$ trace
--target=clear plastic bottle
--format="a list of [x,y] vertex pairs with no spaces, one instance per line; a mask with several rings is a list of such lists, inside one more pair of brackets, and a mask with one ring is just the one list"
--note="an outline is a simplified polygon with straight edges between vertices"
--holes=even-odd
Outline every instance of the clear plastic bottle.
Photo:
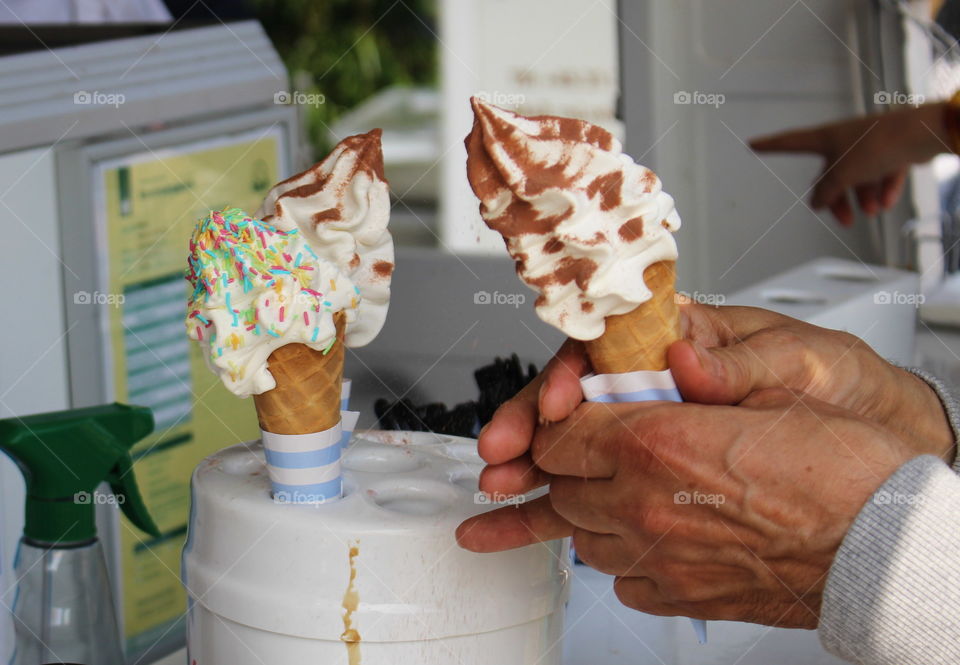
[[23,473],[26,486],[23,533],[15,564],[17,586],[13,602],[14,628],[16,636],[13,665],[47,665],[53,663],[88,665],[124,665],[114,604],[101,545],[96,538],[96,490],[104,481],[109,487],[109,494],[131,523],[155,538],[161,533],[147,511],[134,477],[131,447],[153,431],[153,413],[145,407],[111,404],[0,420],[0,450],[12,457]]
[[101,543],[95,539],[73,545],[55,547],[34,542],[25,538],[20,541],[15,567],[18,586],[13,608],[16,637],[16,649],[12,665],[43,665],[65,663],[84,665],[123,665],[124,661],[114,605]]

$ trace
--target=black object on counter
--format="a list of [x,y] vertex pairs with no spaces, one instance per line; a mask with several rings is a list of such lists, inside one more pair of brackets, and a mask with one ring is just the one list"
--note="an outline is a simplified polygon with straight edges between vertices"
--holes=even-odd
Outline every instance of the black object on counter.
[[515,395],[538,374],[535,365],[529,363],[525,374],[516,353],[508,359],[496,358],[492,364],[481,367],[473,373],[480,392],[477,400],[459,404],[450,409],[441,403],[432,403],[418,406],[408,399],[391,402],[385,398],[377,400],[374,407],[380,429],[389,430],[427,431],[456,436],[475,437],[482,426],[489,422],[497,408]]

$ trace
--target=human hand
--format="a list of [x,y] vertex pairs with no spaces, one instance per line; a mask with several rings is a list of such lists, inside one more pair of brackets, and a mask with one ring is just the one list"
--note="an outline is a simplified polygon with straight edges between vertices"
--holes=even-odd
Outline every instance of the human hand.
[[816,153],[824,158],[823,170],[814,184],[811,204],[814,209],[828,208],[841,225],[851,225],[855,219],[847,190],[852,190],[861,209],[868,215],[874,215],[894,205],[901,194],[909,165],[928,161],[938,154],[951,151],[949,135],[943,121],[945,104],[932,104],[886,113],[850,119],[815,127],[795,130],[752,140],[750,146],[758,152]]
[[481,431],[478,438],[478,452],[488,464],[481,473],[479,481],[480,489],[492,493],[511,495],[521,494],[549,482],[549,476],[534,466],[528,452],[537,424],[564,420],[583,401],[579,378],[590,371],[590,363],[583,344],[576,340],[568,339],[537,377],[512,398],[499,407],[491,420]]
[[[937,395],[918,377],[883,360],[863,341],[847,333],[821,328],[764,309],[739,307],[712,307],[688,302],[681,307],[683,338],[670,348],[668,358],[672,373],[684,400],[709,404],[737,404],[754,391],[769,388],[786,388],[850,410],[891,430],[918,454],[935,454],[951,464],[954,456],[953,435]],[[579,378],[590,370],[582,343],[568,340],[536,380],[498,410],[479,438],[479,453],[489,465],[480,476],[480,490],[507,495],[521,494],[549,482],[550,475],[533,465],[529,450],[538,421],[557,422],[568,418],[582,400]]]
[[684,324],[684,339],[673,344],[668,353],[669,366],[680,391],[686,401],[714,404],[736,404],[755,391],[770,388],[786,388],[851,411],[888,429],[917,454],[933,454],[952,465],[955,455],[954,436],[939,398],[928,384],[913,374],[886,361],[861,339],[849,333],[816,326],[769,310],[745,307],[711,307],[690,303],[681,307]]
[[479,515],[462,523],[456,534],[461,545],[474,551],[493,551],[572,535],[578,555],[593,568],[617,576],[613,587],[622,603],[647,613],[706,619],[746,621],[778,626],[815,628],[826,575],[846,531],[872,492],[915,453],[884,428],[850,412],[783,389],[754,392],[737,407],[662,403],[611,404],[583,403],[567,420],[536,429],[531,454],[538,468],[552,475],[550,493],[534,501]]

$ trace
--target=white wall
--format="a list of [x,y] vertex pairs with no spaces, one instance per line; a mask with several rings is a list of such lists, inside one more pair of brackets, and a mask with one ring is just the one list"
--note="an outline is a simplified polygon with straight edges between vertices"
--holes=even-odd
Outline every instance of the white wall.
[[506,256],[501,237],[483,224],[478,212],[478,202],[467,183],[463,140],[472,126],[473,117],[469,104],[470,95],[481,95],[491,103],[529,115],[545,114],[579,117],[603,126],[620,136],[623,128],[614,117],[618,86],[617,21],[614,0],[442,0],[441,6],[441,180],[440,225],[443,248],[457,252]]
[[[62,272],[66,269],[61,265],[53,152],[48,150],[28,150],[0,156],[0,226],[4,239],[2,324],[0,328],[0,418],[68,408],[65,331],[62,301]],[[0,595],[15,581],[10,568],[23,523],[24,484],[20,473],[7,456],[0,454],[0,563],[2,567]],[[6,662],[4,649],[10,647],[9,618],[0,605],[0,661]]]
[[[855,38],[855,10],[866,0],[724,0],[649,0],[622,2],[627,29],[621,30],[621,43],[627,151],[660,174],[665,190],[674,195],[682,220],[678,269],[681,288],[709,293],[727,293],[825,253],[844,258],[871,258],[864,223],[854,230],[840,229],[828,214],[816,214],[808,208],[809,189],[821,166],[819,157],[757,156],[745,145],[751,137],[795,127],[819,123],[859,113],[859,63]],[[715,95],[719,105],[674,103],[676,93]]]

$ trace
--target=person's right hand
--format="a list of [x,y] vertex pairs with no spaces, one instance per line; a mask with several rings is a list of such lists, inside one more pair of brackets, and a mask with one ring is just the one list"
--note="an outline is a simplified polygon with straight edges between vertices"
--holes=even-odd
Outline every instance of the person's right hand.
[[814,184],[811,204],[814,209],[828,208],[842,225],[851,225],[855,219],[847,190],[852,190],[861,209],[868,215],[875,215],[895,204],[902,192],[909,165],[927,162],[939,153],[950,152],[950,139],[944,124],[944,104],[940,103],[845,120],[820,126],[795,130],[751,140],[750,147],[759,152],[816,153],[824,158],[823,170]]
[[591,370],[583,343],[569,338],[542,371],[516,395],[498,408],[490,422],[481,431],[478,438],[478,452],[488,464],[480,474],[479,488],[491,494],[515,495],[524,493],[549,482],[549,477],[534,465],[530,455],[530,446],[538,424],[563,421],[584,401],[579,379]]
[[593,569],[615,576],[614,589],[619,600],[629,607],[657,615],[752,622],[789,627],[816,628],[826,579],[841,542],[858,513],[884,481],[915,454],[891,432],[850,412],[781,388],[757,391],[734,407],[688,403],[650,402],[627,404],[582,403],[566,421],[538,428],[531,451],[538,466],[553,474],[548,496],[468,517],[456,530],[458,544],[473,552],[495,552],[571,536],[578,556]]
[[[918,377],[883,360],[864,341],[847,333],[821,328],[764,309],[741,307],[713,307],[691,303],[681,305],[684,339],[672,345],[667,359],[684,400],[709,404],[737,404],[755,391],[770,388],[785,388],[852,411],[892,431],[919,454],[935,454],[951,464],[954,454],[954,440],[943,409],[934,391]],[[501,406],[479,436],[479,453],[488,464],[480,478],[480,489],[491,494],[519,495],[549,482],[549,476],[533,464],[529,450],[538,423],[566,420],[582,400],[579,378],[591,369],[582,343],[568,340],[539,376],[511,400]]]

